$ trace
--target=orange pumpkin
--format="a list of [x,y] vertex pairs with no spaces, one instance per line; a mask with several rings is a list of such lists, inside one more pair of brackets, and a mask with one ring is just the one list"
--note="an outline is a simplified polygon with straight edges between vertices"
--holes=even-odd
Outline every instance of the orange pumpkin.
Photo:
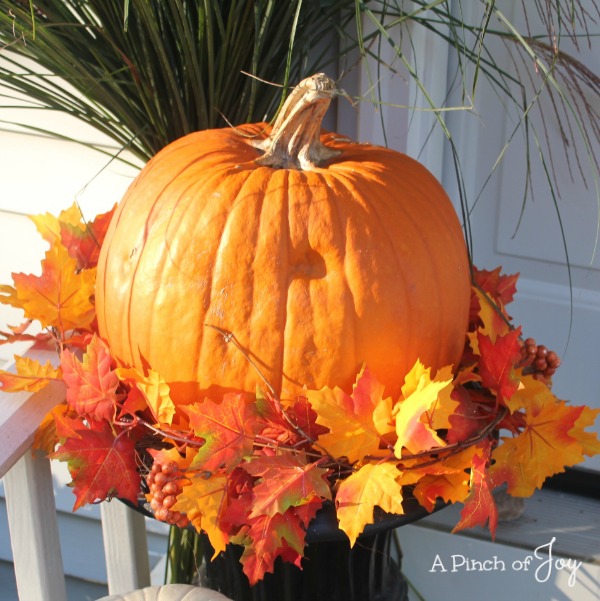
[[[283,399],[298,394],[303,387],[339,386],[349,391],[360,368],[365,363],[393,396],[398,395],[406,374],[418,358],[433,369],[458,362],[464,346],[470,295],[470,269],[461,227],[449,199],[436,179],[419,163],[399,152],[320,133],[321,120],[336,89],[332,81],[320,74],[303,81],[292,93],[272,129],[264,123],[193,133],[167,146],[145,166],[120,203],[103,244],[98,269],[96,298],[99,330],[121,365],[156,370],[166,379],[177,404],[234,389],[254,392],[264,377]],[[232,333],[240,349],[210,325]]]

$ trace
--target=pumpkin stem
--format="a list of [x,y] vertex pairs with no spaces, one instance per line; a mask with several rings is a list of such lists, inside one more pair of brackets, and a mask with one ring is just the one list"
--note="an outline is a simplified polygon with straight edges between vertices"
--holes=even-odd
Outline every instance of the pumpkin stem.
[[326,161],[340,154],[340,152],[326,147],[320,142],[321,127],[322,121],[332,99],[338,92],[335,82],[322,72],[305,79],[298,84],[287,98],[273,126],[272,132],[268,138],[257,143],[258,148],[265,151],[265,155],[255,160],[258,165],[276,168],[291,168],[303,170],[310,170],[318,167]]

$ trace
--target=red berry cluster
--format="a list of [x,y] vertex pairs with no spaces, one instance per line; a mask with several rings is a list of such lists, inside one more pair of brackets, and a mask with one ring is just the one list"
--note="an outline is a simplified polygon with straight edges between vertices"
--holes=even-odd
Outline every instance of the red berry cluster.
[[150,505],[156,519],[183,528],[189,524],[189,520],[186,515],[180,512],[171,510],[177,501],[177,497],[183,490],[183,479],[177,464],[173,462],[162,464],[154,462],[150,471],[145,478],[149,489]]
[[524,342],[521,352],[522,361],[520,365],[524,367],[524,372],[532,374],[535,378],[546,380],[550,379],[560,365],[561,361],[556,352],[549,350],[543,345],[537,345],[536,341],[532,338],[527,338]]

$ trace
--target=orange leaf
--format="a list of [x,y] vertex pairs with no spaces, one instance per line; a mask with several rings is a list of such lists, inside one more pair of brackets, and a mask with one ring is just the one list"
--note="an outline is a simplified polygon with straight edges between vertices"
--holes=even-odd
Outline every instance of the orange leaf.
[[501,274],[501,267],[497,267],[494,271],[489,271],[477,268],[473,266],[474,281],[481,289],[497,302],[504,306],[512,301],[516,291],[516,285],[519,275],[518,273],[511,275]]
[[[436,463],[430,463],[422,467],[415,467],[403,471],[398,483],[403,486],[416,484],[413,493],[421,505],[429,511],[432,511],[438,498],[442,499],[447,502],[463,502],[469,492],[469,474],[476,448],[469,447]],[[415,464],[418,465],[419,460],[415,460]]]
[[[59,429],[59,425],[70,411],[65,401],[56,406],[50,411],[46,415],[42,421],[36,432],[33,445],[34,449],[42,451],[48,455],[55,451],[57,443],[61,437],[66,438]],[[77,421],[79,429],[81,426],[81,422]],[[79,434],[73,433],[77,438]]]
[[522,416],[525,423],[525,429],[515,437],[502,437],[502,443],[492,453],[493,464],[490,469],[490,475],[496,487],[504,482],[508,483],[507,492],[514,496],[525,497],[529,496],[542,485],[546,478],[557,473],[563,472],[564,468],[583,461],[583,446],[572,433],[573,428],[578,435],[577,421],[583,413],[583,407],[570,407],[565,402],[557,400],[550,394],[536,410],[529,411]]
[[318,463],[308,463],[304,454],[297,454],[286,453],[281,455],[256,457],[242,467],[253,476],[261,479],[254,487],[255,498],[249,518],[255,518],[263,515],[272,516],[277,513],[284,514],[288,508],[304,504],[315,497],[331,499],[331,492],[326,478],[328,470],[318,466]]
[[493,487],[486,468],[489,458],[490,442],[483,446],[481,454],[474,454],[471,470],[470,483],[470,491],[464,502],[464,506],[461,512],[461,519],[452,531],[454,533],[466,528],[477,526],[485,526],[489,521],[489,529],[494,539],[498,520],[498,510],[491,491]]
[[351,396],[339,388],[324,388],[319,391],[307,391],[306,395],[312,407],[317,413],[317,423],[329,428],[329,433],[319,436],[319,443],[334,457],[348,457],[351,463],[378,452],[381,436],[374,422],[374,413],[380,423],[386,421],[386,417],[381,415],[382,411],[389,416],[390,400],[382,398],[384,388],[365,366],[358,375]]
[[88,346],[81,363],[73,353],[65,349],[61,354],[61,364],[63,372],[63,378],[67,386],[67,402],[80,416],[88,416],[95,420],[106,420],[110,422],[114,418],[119,397],[117,391],[119,380],[115,372],[112,368],[112,360],[107,347],[98,336],[94,335]]
[[74,511],[86,504],[93,503],[115,496],[137,503],[141,480],[137,469],[136,452],[134,442],[125,435],[115,436],[109,424],[105,422],[102,430],[79,430],[80,438],[69,438],[50,458],[68,462],[68,468],[72,478],[72,485],[76,499],[73,509]]
[[61,375],[60,369],[54,368],[49,360],[44,366],[37,360],[27,357],[14,356],[16,373],[0,370],[0,389],[4,392],[13,392],[24,391],[35,392],[40,390],[46,386],[50,381],[60,379]]
[[[19,273],[13,275],[17,304],[9,303],[24,310],[26,317],[38,320],[43,327],[55,327],[62,333],[72,329],[85,329],[89,327],[95,316],[93,300],[95,281],[95,270],[85,270],[78,272],[76,261],[69,256],[67,250],[57,242],[48,250],[42,263],[42,274],[38,276]],[[8,292],[8,297],[14,302],[15,294]],[[6,287],[0,287],[0,293],[7,293]]]
[[72,224],[64,221],[60,221],[60,238],[62,243],[68,251],[70,256],[76,260],[79,269],[88,269],[96,267],[102,242],[104,238],[114,212],[114,207],[111,211],[96,216],[93,222]]
[[400,514],[404,513],[402,505],[402,490],[397,480],[401,474],[393,463],[387,462],[365,464],[357,471],[341,482],[335,500],[340,529],[347,533],[351,547],[367,525],[374,522],[373,511],[376,506],[389,513]]
[[191,426],[196,436],[205,440],[204,444],[198,451],[192,465],[193,469],[200,469],[211,472],[223,467],[227,470],[233,469],[242,459],[246,455],[251,455],[255,435],[259,427],[255,406],[252,398],[243,393],[227,393],[219,404],[209,399],[182,408],[189,417]]
[[301,521],[291,508],[283,514],[276,514],[272,516],[262,516],[253,522],[247,534],[252,540],[252,545],[247,545],[241,558],[243,570],[247,577],[251,586],[255,585],[259,580],[263,579],[265,574],[273,572],[275,560],[280,557],[287,562],[295,564],[299,568],[304,549],[305,530],[302,528]]
[[521,346],[519,339],[521,331],[520,327],[512,330],[505,335],[497,337],[495,341],[479,332],[477,336],[480,356],[479,365],[479,372],[483,385],[496,393],[498,402],[504,405],[519,388],[519,380],[516,373],[515,366],[520,359]]

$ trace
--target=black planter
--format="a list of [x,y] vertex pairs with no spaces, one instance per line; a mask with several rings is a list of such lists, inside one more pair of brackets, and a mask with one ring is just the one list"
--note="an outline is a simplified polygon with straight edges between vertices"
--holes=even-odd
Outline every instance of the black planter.
[[[200,581],[201,585],[218,591],[235,601],[408,601],[408,585],[401,571],[401,552],[394,539],[396,528],[415,521],[429,514],[413,497],[406,495],[403,503],[405,514],[396,516],[376,510],[374,523],[367,526],[352,548],[345,534],[339,529],[333,504],[327,502],[307,528],[305,555],[302,561],[302,570],[277,558],[274,573],[266,574],[263,580],[251,587],[239,561],[244,548],[236,545],[230,545],[212,561],[214,551],[206,535],[201,532],[199,544],[205,559]],[[150,516],[147,505],[138,509]]]

